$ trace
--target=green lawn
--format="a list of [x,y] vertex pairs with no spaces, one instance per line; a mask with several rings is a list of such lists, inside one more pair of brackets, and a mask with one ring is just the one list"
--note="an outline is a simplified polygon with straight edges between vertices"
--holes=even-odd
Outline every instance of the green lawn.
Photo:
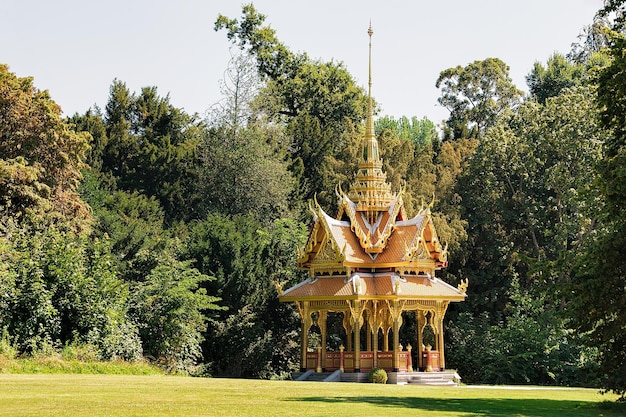
[[624,404],[606,403],[617,397],[600,395],[595,389],[514,389],[471,387],[466,386],[449,388],[364,384],[193,378],[168,376],[79,375],[45,374],[0,374],[0,416],[125,416],[229,416],[419,416],[523,416],[527,417],[622,416],[626,414]]

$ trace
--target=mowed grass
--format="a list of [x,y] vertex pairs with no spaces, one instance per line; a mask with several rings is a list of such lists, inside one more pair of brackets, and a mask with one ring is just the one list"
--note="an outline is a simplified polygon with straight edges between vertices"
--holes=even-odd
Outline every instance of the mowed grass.
[[625,404],[607,403],[615,400],[616,396],[602,395],[592,389],[509,389],[493,387],[433,387],[366,384],[247,380],[166,376],[23,374],[0,374],[0,416],[125,416],[226,416],[230,417],[245,416],[420,416],[522,416],[526,417],[625,416]]

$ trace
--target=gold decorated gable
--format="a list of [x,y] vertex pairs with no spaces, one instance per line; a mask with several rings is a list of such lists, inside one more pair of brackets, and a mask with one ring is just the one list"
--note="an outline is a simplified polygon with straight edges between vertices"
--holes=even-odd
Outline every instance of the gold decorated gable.
[[314,217],[315,221],[304,249],[300,252],[299,267],[311,271],[311,276],[318,274],[346,273],[354,269],[393,268],[408,272],[427,272],[433,274],[435,270],[447,266],[447,252],[439,242],[429,210],[423,210],[414,218],[407,220],[398,220],[397,214],[401,211],[397,207],[382,214],[374,232],[361,212],[350,211],[351,201],[347,200],[342,203],[346,206],[345,210],[348,220],[333,219],[318,206]]

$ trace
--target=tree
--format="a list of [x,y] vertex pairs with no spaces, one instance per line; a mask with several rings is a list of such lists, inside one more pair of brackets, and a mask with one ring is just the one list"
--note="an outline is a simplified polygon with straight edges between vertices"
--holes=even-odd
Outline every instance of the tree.
[[579,42],[572,44],[572,48],[568,54],[567,59],[574,64],[585,64],[591,59],[593,55],[608,48],[610,44],[610,40],[609,31],[610,23],[606,15],[603,15],[602,10],[594,17],[593,23],[583,28],[578,38]]
[[359,88],[341,63],[312,61],[306,54],[294,54],[276,38],[275,31],[268,26],[263,26],[266,16],[257,12],[252,3],[242,6],[242,21],[219,15],[215,23],[215,30],[226,30],[228,39],[256,58],[258,72],[267,81],[275,99],[272,103],[276,113],[293,117],[304,111],[317,118],[323,126],[335,122],[342,122],[344,118],[357,122],[363,119],[367,103],[363,90]]
[[[576,370],[569,374],[568,380],[581,381],[580,373],[586,369],[581,342],[583,335],[569,332],[565,304],[567,292],[563,290],[573,272],[574,260],[583,253],[585,236],[594,225],[594,214],[588,210],[595,198],[593,168],[599,162],[601,145],[607,135],[599,124],[597,111],[592,98],[592,87],[578,87],[563,90],[560,95],[548,98],[543,106],[534,101],[528,101],[516,109],[513,117],[491,129],[480,139],[466,171],[460,179],[458,193],[463,205],[462,218],[468,222],[468,240],[463,246],[464,257],[460,268],[450,271],[461,278],[469,278],[471,288],[467,302],[459,305],[458,309],[471,312],[474,318],[476,343],[483,338],[494,339],[494,349],[503,341],[518,338],[537,344],[533,348],[521,350],[507,348],[500,353],[517,357],[528,351],[545,351],[547,341],[569,356],[560,356],[558,360],[566,360]],[[523,336],[529,329],[518,320],[531,316],[538,322],[550,322],[550,327],[543,326],[542,337],[536,339]],[[530,377],[537,382],[545,382],[545,376],[554,371],[554,363],[546,364],[544,370]],[[452,347],[450,360],[465,361],[452,353],[462,351],[456,345],[466,343],[461,339],[449,338]],[[485,376],[481,371],[474,369],[467,373]],[[510,377],[515,379],[521,376],[519,368]],[[555,382],[565,377],[555,374]]]
[[600,106],[602,124],[612,132],[604,144],[602,159],[598,167],[600,196],[592,201],[592,206],[598,210],[596,224],[585,237],[586,248],[581,257],[575,259],[573,275],[569,288],[571,296],[570,310],[577,330],[588,333],[589,343],[598,347],[600,354],[600,369],[604,376],[603,387],[619,394],[623,400],[626,393],[626,353],[623,348],[626,342],[626,261],[622,253],[626,240],[626,175],[624,171],[626,164],[626,123],[624,116],[626,109],[626,37],[617,34],[613,39],[610,51],[613,61],[600,74],[596,100]]
[[171,261],[154,268],[143,282],[137,284],[134,289],[133,315],[139,325],[143,345],[144,355],[154,357],[162,364],[168,366],[171,371],[192,371],[198,360],[202,358],[201,344],[203,340],[203,333],[206,329],[207,314],[211,311],[222,309],[216,304],[220,298],[208,296],[205,288],[200,288],[201,284],[213,279],[188,266],[190,262]]
[[201,212],[209,211],[232,215],[239,214],[252,216],[261,221],[271,222],[275,218],[287,215],[293,208],[299,206],[292,201],[296,182],[289,171],[288,156],[289,141],[281,125],[270,125],[254,108],[253,102],[258,93],[260,82],[250,56],[241,54],[231,59],[222,90],[223,98],[215,107],[207,124],[211,127],[205,129],[197,149],[198,161],[195,175],[199,180],[195,193],[199,202],[198,209]]
[[548,60],[546,68],[538,62],[535,62],[533,69],[530,74],[525,77],[531,94],[539,103],[544,104],[547,98],[557,96],[563,89],[582,84],[585,71],[585,67],[581,64],[570,63],[562,54],[554,53]]
[[420,119],[414,116],[410,119],[404,115],[397,120],[390,116],[384,116],[375,120],[375,131],[378,136],[384,128],[396,132],[399,138],[413,142],[414,145],[419,148],[438,141],[438,135],[435,124],[425,117]]
[[609,204],[608,208],[610,213],[622,219],[626,218],[626,174],[623,169],[626,164],[626,123],[624,119],[626,108],[626,89],[624,83],[626,79],[626,61],[624,54],[626,47],[626,36],[616,36],[610,51],[613,61],[600,75],[598,90],[598,102],[601,107],[601,116],[603,124],[613,130],[613,135],[606,141],[604,149],[604,157],[600,173],[602,178],[601,185]]
[[155,87],[146,87],[137,95],[131,93],[123,82],[115,80],[110,87],[110,93],[104,115],[90,111],[85,115],[72,118],[76,125],[93,133],[94,142],[93,147],[94,151],[90,155],[90,164],[102,172],[102,180],[110,183],[111,188],[133,192],[135,191],[157,199],[164,211],[166,222],[172,222],[197,216],[195,195],[190,191],[196,179],[194,173],[195,152],[201,136],[203,125],[195,115],[189,115],[170,104],[169,97],[159,97]]
[[4,300],[3,320],[0,324],[15,341],[21,353],[30,353],[52,346],[61,346],[68,343],[89,343],[97,348],[102,359],[119,358],[129,360],[139,359],[141,352],[137,328],[126,318],[128,286],[118,278],[110,250],[109,242],[105,239],[96,239],[86,234],[77,235],[71,230],[65,230],[56,226],[22,224],[5,229],[6,237],[0,238],[0,245],[4,243],[6,251],[0,257],[0,264],[11,280],[2,280],[8,285],[4,294],[12,294]]
[[205,357],[216,374],[240,377],[266,377],[282,375],[297,365],[297,349],[294,345],[294,334],[297,330],[299,321],[290,307],[277,301],[276,286],[289,287],[303,278],[296,268],[297,247],[304,244],[307,230],[300,224],[288,219],[280,219],[267,226],[253,219],[240,216],[228,217],[212,213],[202,222],[197,222],[190,227],[186,255],[202,273],[213,276],[215,280],[205,284],[209,293],[218,295],[228,309],[221,312],[209,322],[204,350]]
[[605,4],[603,8],[599,10],[598,15],[601,17],[605,17],[612,13],[615,13],[614,26],[614,30],[621,30],[625,29],[624,25],[626,22],[626,12],[624,8],[625,0],[605,0]]
[[260,78],[255,68],[252,56],[241,53],[234,55],[231,49],[231,58],[225,72],[225,76],[221,83],[221,92],[224,98],[214,105],[210,114],[211,119],[209,123],[219,125],[235,132],[237,132],[240,127],[244,127],[255,119],[255,113],[253,109],[253,103],[262,86]]
[[153,268],[160,264],[164,252],[167,252],[171,236],[165,228],[165,216],[159,202],[153,197],[148,197],[137,192],[115,191],[103,183],[102,176],[91,170],[86,170],[83,183],[80,189],[81,194],[92,208],[95,221],[93,232],[97,237],[109,239],[114,260],[121,278],[126,282],[132,283],[143,281]]
[[[336,157],[343,147],[342,139],[350,139],[343,133],[362,122],[365,116],[367,100],[364,90],[357,85],[342,63],[313,60],[305,54],[295,54],[277,39],[275,31],[271,27],[264,25],[265,17],[256,10],[252,4],[242,6],[242,18],[238,20],[220,15],[215,23],[215,30],[226,30],[228,39],[256,59],[258,73],[267,84],[256,100],[256,110],[268,116],[269,120],[286,126],[286,132],[292,138],[290,170],[297,178],[302,200],[312,199],[317,191],[332,189],[335,185],[327,181],[341,175],[334,172]],[[334,193],[327,199],[319,202],[325,204],[333,201]]]
[[[479,144],[463,182],[461,196],[467,211],[465,216],[471,226],[470,235],[477,247],[497,252],[490,255],[478,253],[474,256],[483,262],[489,259],[497,263],[509,259],[500,267],[480,267],[475,270],[493,271],[495,280],[482,290],[479,283],[473,287],[477,293],[493,291],[497,288],[506,289],[507,285],[499,282],[507,275],[510,279],[517,275],[531,280],[529,267],[535,262],[542,265],[543,273],[528,282],[553,284],[560,274],[546,268],[566,251],[571,250],[589,221],[585,210],[586,202],[581,196],[592,192],[593,172],[588,168],[595,166],[599,158],[600,145],[604,139],[604,132],[599,126],[594,105],[589,98],[592,90],[580,87],[548,100],[545,107],[529,102],[519,108],[515,117],[507,125],[491,130]],[[525,280],[520,279],[521,288],[527,288]],[[500,310],[507,299],[500,299]]]
[[513,85],[509,73],[509,68],[502,60],[495,58],[488,58],[481,61],[475,61],[465,67],[459,66],[447,69],[441,72],[436,82],[436,87],[441,89],[442,96],[437,101],[451,112],[446,124],[453,139],[466,138],[477,138],[483,136],[488,128],[495,125],[500,117],[519,104],[523,93]]
[[[276,149],[272,146],[273,136],[280,136],[280,130],[255,126],[233,130],[225,128],[209,128],[198,149],[198,156],[201,162],[197,175],[200,180],[196,190],[202,202],[199,211],[211,211],[231,215],[249,215],[261,221],[271,222],[275,218],[288,215],[291,203],[290,199],[295,183],[284,161],[284,149]],[[275,141],[281,142],[280,138]]]
[[1,192],[0,207],[3,216],[14,217],[22,217],[30,208],[48,213],[50,208],[45,205],[50,204],[54,212],[66,219],[73,219],[77,226],[84,227],[89,220],[88,208],[80,199],[76,191],[80,180],[89,138],[88,134],[74,132],[71,126],[63,122],[60,116],[62,110],[51,98],[48,92],[38,90],[34,85],[32,78],[19,78],[5,65],[0,65],[0,187]]

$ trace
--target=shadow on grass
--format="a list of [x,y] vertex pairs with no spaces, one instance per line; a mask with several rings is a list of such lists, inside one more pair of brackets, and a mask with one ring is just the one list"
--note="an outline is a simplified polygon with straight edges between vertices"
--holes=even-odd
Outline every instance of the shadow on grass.
[[322,402],[330,404],[338,404],[367,403],[378,406],[412,410],[416,412],[420,410],[426,411],[458,413],[463,416],[508,417],[512,416],[527,417],[576,417],[623,416],[626,409],[622,404],[601,403],[581,401],[544,399],[531,399],[481,398],[469,399],[414,397],[380,396],[357,396],[355,397],[309,397],[291,398],[287,401],[306,402]]

